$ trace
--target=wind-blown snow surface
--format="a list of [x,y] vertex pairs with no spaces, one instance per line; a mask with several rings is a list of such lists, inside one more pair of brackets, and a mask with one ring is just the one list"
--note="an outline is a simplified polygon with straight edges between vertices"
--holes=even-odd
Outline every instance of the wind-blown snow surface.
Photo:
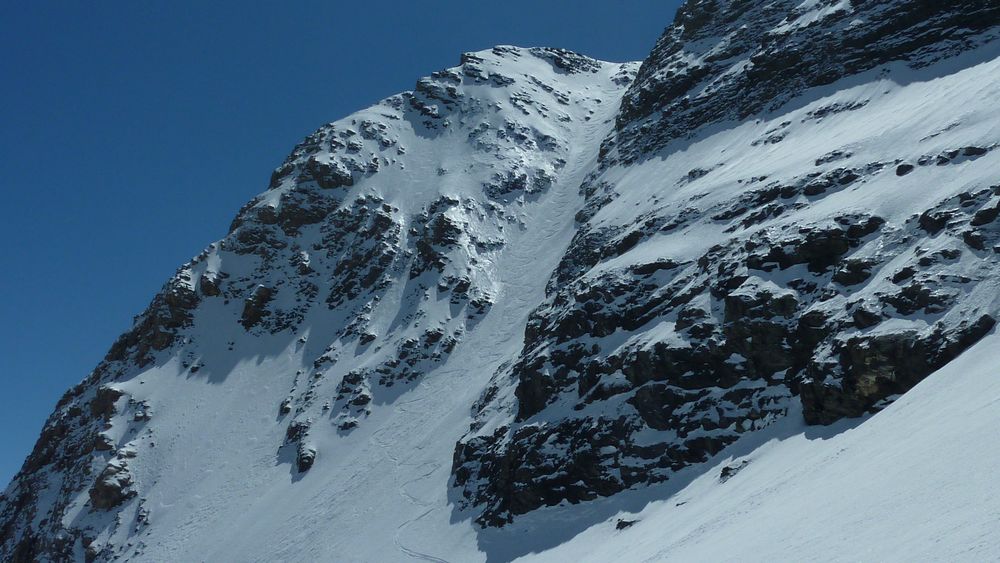
[[[635,407],[641,394],[692,375],[653,366],[639,383],[615,368],[588,391],[575,381],[543,387],[544,397],[526,408],[530,361],[579,344],[595,362],[690,345],[681,312],[641,309],[636,326],[586,327],[572,318],[626,324],[635,308],[683,294],[710,319],[766,295],[763,320],[781,329],[814,312],[832,320],[829,341],[913,335],[961,352],[953,334],[981,336],[1000,309],[996,216],[1000,163],[1000,60],[995,42],[915,69],[895,62],[812,89],[747,121],[712,124],[649,155],[610,163],[620,102],[639,65],[603,63],[558,50],[503,47],[464,56],[462,65],[421,80],[416,88],[316,131],[276,171],[269,189],[242,209],[228,236],[185,265],[90,378],[62,400],[32,455],[0,504],[4,556],[50,554],[141,561],[286,561],[727,560],[987,559],[1000,557],[986,534],[996,527],[1000,502],[988,471],[1000,461],[994,439],[998,338],[992,334],[875,416],[806,428],[791,366],[764,371],[749,355],[729,354],[694,399],[675,409],[657,405],[653,412],[681,418],[665,422]],[[632,423],[616,445],[583,443],[597,460],[584,468],[608,487],[599,494],[573,481],[511,508],[510,481],[571,478],[558,428],[598,435],[603,422],[619,416]],[[793,236],[815,226],[860,231],[825,264],[743,264],[744,241]],[[517,429],[525,436],[554,432],[504,473]],[[707,290],[730,264],[745,268],[723,299]],[[631,455],[663,445],[679,449],[682,460]],[[613,233],[588,257],[581,233]],[[802,27],[827,13],[806,1]],[[480,527],[484,504],[505,527]],[[829,361],[835,341],[804,355]],[[542,381],[563,377],[554,366],[537,370]],[[746,199],[763,188],[776,192],[766,203]],[[588,307],[592,287],[603,301],[595,310]],[[480,470],[493,455],[502,471]],[[896,398],[876,396],[879,409]],[[613,292],[641,292],[631,301]]]

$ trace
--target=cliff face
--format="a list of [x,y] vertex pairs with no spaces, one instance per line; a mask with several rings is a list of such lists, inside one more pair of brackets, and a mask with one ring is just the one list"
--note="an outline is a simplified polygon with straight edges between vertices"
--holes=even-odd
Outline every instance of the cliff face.
[[347,553],[359,561],[428,556],[443,541],[458,559],[479,559],[522,515],[566,508],[665,481],[790,415],[819,426],[880,410],[993,330],[1000,308],[1000,176],[998,5],[980,2],[758,2],[688,1],[642,65],[602,63],[564,50],[504,47],[463,55],[460,66],[434,73],[408,91],[320,129],[302,142],[273,174],[268,189],[241,209],[228,234],[181,268],[92,374],[61,399],[29,458],[0,501],[0,556],[6,560],[329,558]]
[[930,0],[908,1],[825,0],[760,2],[745,0],[701,0],[686,2],[641,67],[636,80],[623,98],[618,124],[621,159],[628,163],[677,139],[685,139],[707,125],[742,121],[757,115],[777,110],[810,88],[827,86],[894,61],[903,61],[911,68],[920,69],[994,39],[1000,4],[972,0],[942,3]]
[[522,354],[496,376],[481,400],[472,429],[455,450],[455,477],[469,504],[486,508],[478,521],[498,526],[538,507],[585,501],[671,478],[678,470],[705,461],[745,434],[767,426],[800,401],[808,424],[826,424],[880,409],[992,330],[998,313],[991,273],[996,267],[999,178],[988,170],[1000,143],[991,106],[996,83],[971,85],[994,57],[1000,6],[978,2],[727,2],[710,0],[685,4],[625,93],[614,133],[602,143],[600,164],[580,187],[586,198],[572,243],[549,281],[546,299],[528,321]]

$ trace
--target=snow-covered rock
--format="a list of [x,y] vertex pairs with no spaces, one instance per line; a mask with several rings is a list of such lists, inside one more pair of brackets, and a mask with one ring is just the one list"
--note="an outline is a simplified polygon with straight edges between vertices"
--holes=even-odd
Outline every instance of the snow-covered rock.
[[[706,1],[687,3],[625,94],[615,133],[602,144],[602,161],[583,184],[586,200],[574,239],[548,284],[546,300],[531,314],[521,355],[497,374],[480,402],[475,422],[455,453],[455,478],[470,506],[482,507],[481,523],[499,526],[540,507],[585,501],[671,478],[680,469],[703,462],[745,434],[771,424],[800,401],[807,423],[825,424],[874,412],[993,330],[1000,305],[994,279],[1000,242],[994,211],[1000,200],[1000,181],[994,172],[1000,153],[1000,124],[989,100],[997,100],[997,8],[980,3],[842,2],[768,3]],[[791,44],[799,45],[798,63],[772,67],[774,75],[758,76],[755,70],[773,57],[788,57]],[[852,32],[867,38],[874,28],[879,38],[846,51]],[[813,25],[789,26],[815,12]],[[954,27],[972,17],[975,25]]]

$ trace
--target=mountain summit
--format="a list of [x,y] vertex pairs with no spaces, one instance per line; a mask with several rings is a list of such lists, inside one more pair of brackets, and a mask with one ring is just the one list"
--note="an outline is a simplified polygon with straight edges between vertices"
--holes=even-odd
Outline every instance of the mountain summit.
[[[991,538],[1000,492],[986,477],[1000,450],[966,446],[992,442],[996,325],[1000,312],[1000,4],[978,1],[809,0],[801,1],[689,0],[643,63],[605,63],[563,49],[502,47],[462,55],[460,65],[419,80],[414,88],[321,128],[293,149],[262,192],[239,211],[227,235],[181,267],[90,375],[62,397],[25,464],[0,498],[0,558],[13,561],[484,560],[724,559],[745,548],[752,558],[996,557]],[[936,479],[952,468],[965,480],[942,495]],[[908,542],[887,541],[905,529]]]

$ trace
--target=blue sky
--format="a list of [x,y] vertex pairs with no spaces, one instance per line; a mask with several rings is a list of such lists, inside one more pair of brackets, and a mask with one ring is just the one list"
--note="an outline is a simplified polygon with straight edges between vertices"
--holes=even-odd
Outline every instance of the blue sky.
[[270,173],[300,139],[320,125],[411,87],[419,76],[457,64],[460,53],[505,44],[564,47],[610,61],[643,59],[673,15],[680,1],[635,0],[621,3],[592,0],[513,1],[494,3],[451,0],[435,2],[298,2],[286,7],[277,3],[195,2],[5,2],[0,5],[0,166],[4,216],[0,223],[0,450],[0,487],[18,470],[58,397],[84,377],[178,266],[223,235],[239,207],[266,186]]

